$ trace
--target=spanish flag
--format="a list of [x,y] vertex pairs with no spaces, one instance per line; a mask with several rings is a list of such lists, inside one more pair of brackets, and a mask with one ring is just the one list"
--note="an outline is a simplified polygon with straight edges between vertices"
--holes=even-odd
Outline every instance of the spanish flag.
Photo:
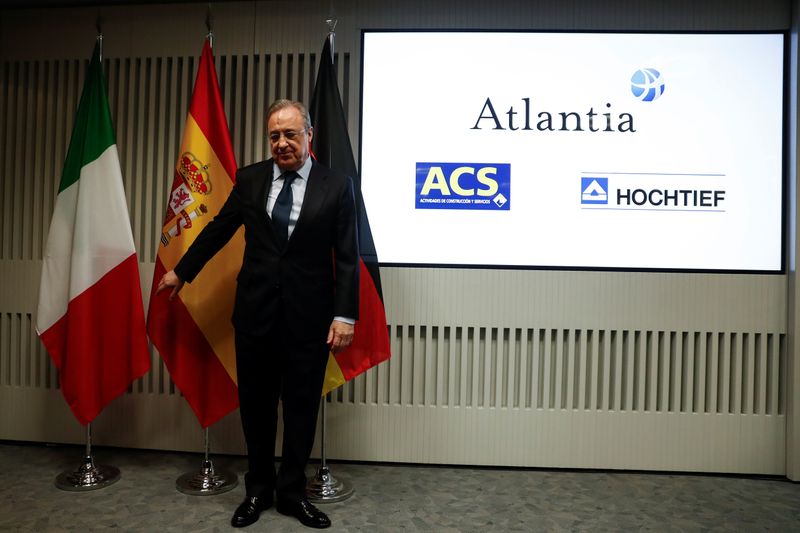
[[344,351],[329,356],[323,388],[323,396],[356,376],[390,357],[390,347],[381,287],[378,260],[361,191],[360,180],[357,172],[340,97],[332,51],[332,32],[326,39],[322,51],[318,73],[309,111],[314,129],[312,152],[318,161],[339,172],[353,178],[357,215],[360,262],[359,316],[352,344]]
[[163,359],[175,384],[193,409],[202,427],[207,427],[238,407],[233,326],[230,321],[234,303],[236,276],[241,266],[244,246],[243,230],[239,230],[223,249],[212,258],[193,282],[186,285],[173,301],[169,301],[170,290],[156,294],[158,282],[165,272],[172,270],[200,232],[217,214],[232,190],[237,168],[210,45],[207,40],[204,45],[165,214],[151,292],[147,327],[151,340]]

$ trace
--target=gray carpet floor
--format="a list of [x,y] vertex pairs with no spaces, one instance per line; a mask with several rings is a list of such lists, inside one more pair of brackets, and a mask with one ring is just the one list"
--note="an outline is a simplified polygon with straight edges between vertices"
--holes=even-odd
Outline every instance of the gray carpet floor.
[[[344,502],[320,505],[333,521],[332,532],[383,532],[406,531],[455,532],[511,531],[800,531],[800,485],[780,478],[616,472],[331,463],[332,474],[352,482],[356,493]],[[212,456],[216,469],[228,469],[239,475],[240,485],[227,493],[211,496],[189,496],[175,490],[175,480],[185,472],[199,470],[202,456],[194,454],[103,448],[93,450],[96,463],[114,465],[122,471],[119,482],[99,490],[77,493],[55,489],[54,478],[62,471],[75,469],[82,460],[83,447],[0,442],[0,531],[60,532],[114,529],[129,532],[200,532],[233,531],[229,524],[231,514],[244,495],[242,476],[247,464],[243,457]],[[281,531],[312,531],[270,508],[246,532]]]

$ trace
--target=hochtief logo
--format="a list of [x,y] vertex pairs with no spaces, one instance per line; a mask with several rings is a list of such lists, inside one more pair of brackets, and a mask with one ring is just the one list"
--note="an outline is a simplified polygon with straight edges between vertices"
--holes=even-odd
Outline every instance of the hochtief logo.
[[685,181],[676,182],[671,174],[660,174],[664,178],[658,183],[653,183],[653,179],[656,174],[632,174],[614,179],[613,187],[609,183],[609,177],[581,177],[581,199],[582,209],[599,210],[676,211],[685,211],[722,212],[726,210],[727,191],[720,186],[719,175],[710,175],[701,182],[694,182],[695,187],[689,188],[685,186]]
[[581,177],[581,204],[608,204],[608,178],[596,177]]
[[634,96],[641,101],[650,102],[655,100],[663,94],[665,89],[665,84],[662,76],[660,72],[653,68],[643,68],[635,72],[631,78],[631,90]]
[[415,209],[456,209],[510,211],[510,163],[460,163],[438,162],[417,162],[416,169]]

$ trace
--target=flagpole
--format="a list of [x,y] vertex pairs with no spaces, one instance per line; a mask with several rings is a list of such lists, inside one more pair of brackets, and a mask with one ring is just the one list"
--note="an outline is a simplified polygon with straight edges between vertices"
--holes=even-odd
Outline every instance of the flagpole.
[[217,471],[209,457],[209,427],[204,428],[204,458],[199,471],[186,473],[180,476],[176,481],[176,489],[180,492],[191,495],[208,495],[221,494],[231,490],[238,485],[238,477],[235,473],[225,470],[221,471]]
[[315,475],[306,485],[306,493],[309,500],[315,503],[333,503],[345,500],[353,495],[354,489],[351,484],[332,475],[327,464],[326,451],[325,447],[326,441],[326,427],[327,399],[330,398],[330,393],[321,400],[322,407],[321,410],[321,458],[320,465]]
[[207,38],[209,42],[209,47],[213,48],[213,18],[211,10],[211,5],[212,4],[208,3],[206,19],[206,24],[208,32],[207,34]]
[[[238,477],[235,473],[225,470],[217,471],[209,457],[210,446],[209,437],[209,426],[204,429],[204,457],[199,471],[185,473],[176,480],[176,489],[180,492],[191,495],[211,495],[220,494],[230,491],[238,485]],[[209,2],[207,10],[206,23],[208,32],[206,37],[210,47],[213,47],[213,36],[211,6]]]
[[[333,503],[345,500],[353,495],[354,489],[351,484],[332,475],[327,465],[326,450],[326,427],[327,403],[330,398],[330,392],[321,400],[321,434],[320,438],[321,450],[321,456],[320,465],[314,477],[306,483],[306,493],[309,500],[316,503]],[[338,20],[331,15],[326,21],[329,29],[329,35],[332,63],[334,56],[334,44],[335,28]]]
[[[70,491],[84,491],[100,489],[114,483],[120,479],[120,472],[117,467],[105,465],[94,465],[91,448],[91,433],[92,425],[90,421],[86,426],[86,436],[85,453],[83,462],[75,471],[64,471],[56,477],[55,486],[60,489]],[[98,55],[101,71],[102,69],[102,50],[103,38],[101,26],[101,19],[99,13],[96,20]]]
[[118,468],[112,466],[102,465],[95,465],[93,459],[91,452],[91,423],[86,424],[86,442],[85,453],[83,464],[74,471],[64,471],[56,477],[55,486],[60,489],[68,491],[86,491],[99,489],[111,485],[120,479],[120,472]]

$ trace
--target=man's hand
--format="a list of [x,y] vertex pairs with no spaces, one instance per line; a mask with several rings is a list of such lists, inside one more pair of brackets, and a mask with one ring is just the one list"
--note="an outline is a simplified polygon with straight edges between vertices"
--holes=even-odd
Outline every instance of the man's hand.
[[329,330],[327,341],[331,351],[335,353],[342,351],[351,344],[354,334],[354,325],[348,324],[334,319]]
[[174,299],[182,288],[185,282],[181,280],[173,270],[171,270],[163,275],[158,284],[156,295],[166,288],[172,287],[173,289],[169,297],[170,302]]

